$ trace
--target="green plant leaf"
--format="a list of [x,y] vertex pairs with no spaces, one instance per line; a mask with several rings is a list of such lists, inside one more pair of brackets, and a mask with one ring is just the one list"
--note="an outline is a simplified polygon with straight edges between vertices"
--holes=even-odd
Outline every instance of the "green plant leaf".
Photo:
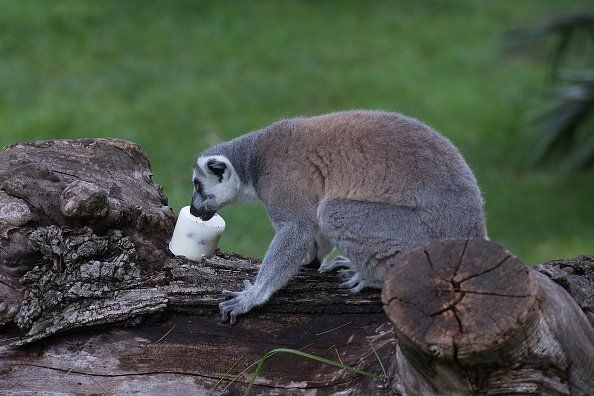
[[272,350],[260,358],[256,369],[252,375],[245,393],[245,395],[249,395],[257,378],[265,363],[269,358],[279,353],[287,353],[296,355],[326,364],[344,369],[367,377],[378,378],[378,376],[372,373],[361,370],[353,367],[347,366],[341,363],[301,351],[287,348],[280,348]]

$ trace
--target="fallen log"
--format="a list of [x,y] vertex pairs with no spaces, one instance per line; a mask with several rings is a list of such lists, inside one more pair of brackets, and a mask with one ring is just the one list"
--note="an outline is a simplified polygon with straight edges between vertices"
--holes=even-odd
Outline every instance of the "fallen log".
[[[290,394],[332,394],[343,391],[365,394],[387,394],[387,383],[381,378],[382,370],[374,349],[385,366],[389,367],[393,354],[395,341],[392,330],[382,312],[378,294],[349,298],[357,304],[351,306],[346,299],[333,307],[323,298],[334,295],[339,282],[328,280],[316,285],[317,271],[307,270],[289,289],[275,297],[271,304],[244,317],[234,326],[222,323],[214,304],[219,299],[220,289],[212,290],[209,295],[197,284],[193,290],[204,292],[207,301],[194,306],[186,300],[179,307],[172,304],[133,327],[120,325],[115,317],[104,318],[102,326],[84,327],[22,346],[15,346],[13,337],[19,337],[18,329],[10,328],[0,333],[0,388],[3,394],[42,393],[50,391],[69,394],[200,394],[214,390],[213,394],[242,394],[254,367],[231,382],[243,370],[266,353],[277,348],[292,348],[347,364],[377,374],[378,378],[372,379],[292,355],[274,357],[266,366],[256,383],[257,393]],[[226,266],[232,272],[241,271],[241,266],[250,262],[231,256]],[[195,271],[221,268],[219,264],[205,264],[203,268],[195,266]],[[290,299],[295,305],[286,312],[283,303]],[[311,304],[313,299],[319,300],[320,305]],[[123,304],[117,308],[123,310],[128,307]],[[215,260],[225,261],[224,256]]]
[[[0,387],[7,394],[56,392],[107,394],[137,392],[147,394],[242,393],[249,378],[249,371],[233,378],[257,358],[278,347],[298,349],[371,372],[377,376],[370,378],[294,356],[274,356],[256,381],[258,394],[332,394],[338,392],[370,394],[413,394],[420,389],[440,393],[476,392],[501,393],[521,390],[526,394],[580,392],[591,385],[590,349],[582,344],[593,331],[573,300],[564,290],[510,256],[494,270],[486,271],[505,249],[487,242],[469,241],[464,260],[460,260],[460,241],[443,241],[427,248],[436,271],[430,272],[418,252],[411,252],[397,271],[404,271],[406,276],[396,276],[384,291],[385,306],[395,329],[382,311],[379,292],[370,291],[354,296],[339,287],[340,277],[306,269],[264,306],[242,317],[235,327],[220,323],[218,309],[222,289],[240,289],[243,279],[253,279],[260,265],[259,261],[221,252],[199,264],[171,256],[166,247],[175,218],[160,187],[152,181],[149,163],[141,149],[132,143],[108,139],[21,143],[0,151]],[[560,283],[589,315],[592,311],[594,259],[586,257],[544,266],[538,269]],[[407,300],[437,308],[429,316],[436,327],[422,336],[415,336],[425,322],[395,309],[398,298],[386,297],[387,292],[399,296],[415,284],[420,290]],[[457,277],[468,271],[472,279],[452,280],[436,286],[432,282],[448,280],[455,257],[461,262]],[[480,281],[495,292],[482,296],[460,287]],[[537,342],[553,333],[556,337],[550,349],[541,350]],[[468,305],[474,308],[455,320],[451,321],[454,310]],[[513,303],[503,310],[504,295],[514,292]],[[518,344],[522,353],[508,353],[509,346]],[[517,322],[528,336],[516,336]],[[488,329],[489,315],[499,321]],[[470,254],[477,243],[483,254]],[[537,349],[524,348],[526,339]],[[492,310],[479,310],[489,302]]]
[[[232,254],[219,253],[200,264],[173,257],[167,250],[167,242],[173,230],[173,214],[160,187],[152,181],[149,163],[141,149],[132,143],[107,138],[23,143],[5,148],[0,154],[0,322],[5,326],[0,331],[0,388],[13,393],[50,390],[68,393],[114,393],[126,391],[198,393],[213,386],[236,361],[238,368],[277,347],[293,347],[377,371],[379,363],[368,342],[387,360],[394,342],[376,291],[353,296],[339,287],[339,278],[306,270],[272,301],[232,327],[220,323],[218,309],[222,288],[239,289],[244,279],[253,279],[261,263]],[[363,381],[360,376],[297,359],[291,367],[271,363],[269,371],[258,380],[262,389],[321,389],[329,393],[343,389],[372,389],[383,381]],[[230,387],[231,391],[243,388],[246,377]],[[56,376],[49,373],[69,373]]]
[[[16,344],[26,344],[65,330],[108,323],[136,321],[144,316],[167,310],[193,312],[201,315],[218,316],[218,304],[224,300],[221,290],[239,288],[243,280],[255,278],[259,266],[258,262],[232,254],[220,253],[200,263],[191,262],[182,258],[170,258],[159,271],[143,272],[135,260],[133,243],[115,231],[101,238],[88,229],[69,231],[50,226],[39,228],[30,235],[31,247],[43,253],[42,264],[35,267],[21,278],[21,284],[26,287],[21,307],[15,318],[16,324],[27,332]],[[315,271],[301,273],[274,301],[262,308],[263,312],[337,314],[380,313],[379,293],[371,292],[358,296],[351,295],[344,289],[340,289],[337,276],[324,276]]]

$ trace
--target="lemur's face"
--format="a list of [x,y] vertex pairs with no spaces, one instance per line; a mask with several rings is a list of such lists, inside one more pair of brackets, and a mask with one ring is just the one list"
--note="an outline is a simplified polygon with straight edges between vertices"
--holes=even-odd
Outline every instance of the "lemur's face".
[[238,193],[241,184],[238,176],[230,161],[225,156],[216,155],[212,156],[200,156],[196,161],[193,172],[194,192],[190,211],[194,215],[206,221],[212,218],[218,209],[233,201]]

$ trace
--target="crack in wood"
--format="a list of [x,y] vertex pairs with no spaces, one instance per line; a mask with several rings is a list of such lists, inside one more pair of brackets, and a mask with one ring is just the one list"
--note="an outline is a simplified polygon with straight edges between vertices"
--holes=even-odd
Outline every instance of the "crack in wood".
[[469,243],[469,239],[466,239],[465,242],[464,246],[460,255],[460,257],[451,280],[453,280],[457,274],[458,271],[465,256],[467,247]]
[[[518,298],[522,298],[533,297],[535,296],[531,294],[523,295],[516,295],[501,293],[491,292],[479,291],[467,289],[456,289],[455,292],[458,292],[471,294],[475,294],[490,295],[503,297]],[[447,289],[435,289],[435,291],[442,292],[450,292],[453,290]]]
[[[428,312],[428,316],[433,317],[445,312],[453,309],[464,297],[464,293],[460,293],[460,296],[457,297],[455,301],[443,308],[439,309],[436,311],[429,313]],[[446,290],[449,291],[451,290]]]
[[[185,371],[177,371],[169,370],[157,371],[135,372],[116,374],[105,374],[88,372],[70,369],[67,370],[62,368],[50,366],[31,364],[33,363],[19,363],[18,366],[33,367],[62,372],[69,374],[77,374],[91,377],[108,378],[135,377],[150,376],[167,375],[186,376],[197,377],[214,380],[228,380],[228,378],[219,376]],[[258,386],[273,389],[319,389],[337,387],[348,384],[362,377],[360,374],[353,373],[348,376],[344,381],[331,382],[324,384],[312,384],[309,386],[289,386],[282,384],[267,384],[256,381],[255,385]],[[243,378],[238,378],[234,383],[246,385],[249,381]]]
[[511,257],[513,255],[509,255],[504,258],[497,264],[493,267],[475,274],[469,276],[459,281],[459,283],[462,283],[468,280],[478,277],[487,273],[495,270]]

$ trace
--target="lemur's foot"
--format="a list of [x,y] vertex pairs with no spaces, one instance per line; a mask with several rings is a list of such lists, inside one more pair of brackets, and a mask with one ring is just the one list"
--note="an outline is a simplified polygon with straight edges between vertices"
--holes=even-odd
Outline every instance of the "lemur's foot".
[[235,325],[237,316],[238,316],[248,312],[256,306],[261,304],[256,291],[250,281],[244,279],[244,290],[237,292],[227,290],[223,290],[222,293],[225,297],[232,297],[232,299],[221,302],[219,306],[222,315],[222,319],[225,323],[228,319],[230,325]]
[[324,261],[320,266],[318,270],[320,273],[329,272],[337,268],[341,267],[345,267],[350,268],[351,264],[351,262],[348,258],[341,256],[337,256],[331,261]]
[[345,269],[347,270],[341,270],[340,274],[343,279],[348,279],[340,285],[348,288],[350,293],[355,294],[360,292],[364,287],[373,286],[356,271]]

